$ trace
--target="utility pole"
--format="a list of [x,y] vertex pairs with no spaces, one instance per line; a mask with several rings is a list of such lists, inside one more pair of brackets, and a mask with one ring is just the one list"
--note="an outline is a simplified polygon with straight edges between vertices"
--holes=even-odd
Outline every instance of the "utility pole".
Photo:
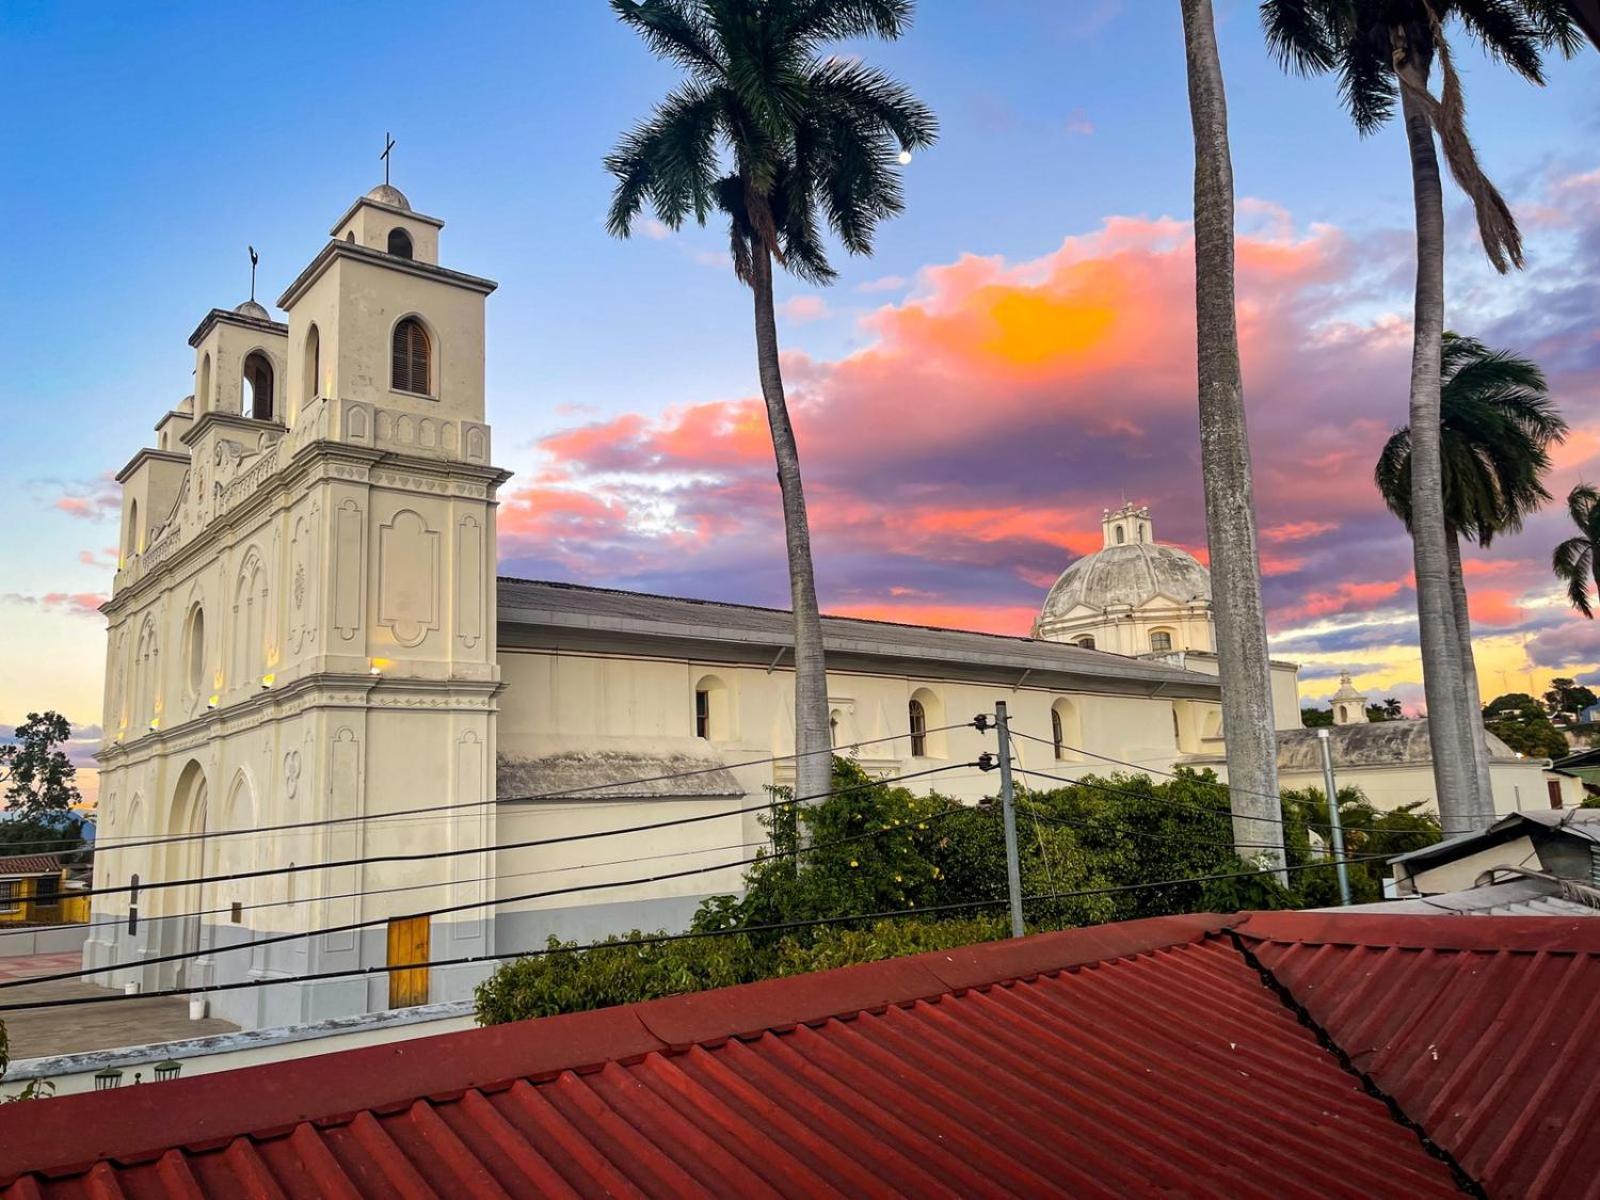
[[1321,751],[1325,788],[1328,804],[1332,839],[1341,905],[1349,907],[1351,900],[1341,819],[1338,806],[1338,797],[1331,755],[1329,732],[1328,728],[1318,728],[1317,733]]
[[1007,708],[1005,701],[997,701],[995,705],[995,719],[998,738],[998,761],[1001,783],[1001,791],[1012,937],[1025,936],[1021,892],[1019,854],[1015,815],[1014,792],[1011,768],[1011,748]]

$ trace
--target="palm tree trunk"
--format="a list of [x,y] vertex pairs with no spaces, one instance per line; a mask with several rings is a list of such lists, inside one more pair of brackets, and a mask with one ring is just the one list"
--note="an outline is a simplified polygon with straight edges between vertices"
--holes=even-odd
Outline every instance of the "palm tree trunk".
[[1432,128],[1419,100],[1403,85],[1400,92],[1412,167],[1417,245],[1413,356],[1410,391],[1412,537],[1421,652],[1437,802],[1445,834],[1474,830],[1479,817],[1473,749],[1459,703],[1464,687],[1451,597],[1443,492],[1441,437],[1441,353],[1444,318],[1444,223],[1441,180]]
[[1190,103],[1195,147],[1194,219],[1200,435],[1230,798],[1235,841],[1243,858],[1262,858],[1277,870],[1284,867],[1281,806],[1278,800],[1277,751],[1267,642],[1261,595],[1251,469],[1236,324],[1234,270],[1234,197],[1225,95],[1210,0],[1182,0]]
[[782,500],[795,635],[794,642],[796,748],[795,796],[820,798],[829,792],[832,764],[828,722],[828,699],[823,646],[807,518],[797,446],[786,403],[781,371],[774,309],[771,254],[765,246],[757,245],[752,256],[752,285],[759,375],[774,449]]
[[1480,824],[1492,819],[1494,808],[1492,781],[1485,727],[1481,716],[1482,704],[1470,629],[1470,619],[1464,582],[1459,535],[1453,527],[1447,531],[1447,550],[1453,614],[1460,651],[1460,661],[1463,677],[1462,708],[1472,742],[1477,785],[1480,804]]

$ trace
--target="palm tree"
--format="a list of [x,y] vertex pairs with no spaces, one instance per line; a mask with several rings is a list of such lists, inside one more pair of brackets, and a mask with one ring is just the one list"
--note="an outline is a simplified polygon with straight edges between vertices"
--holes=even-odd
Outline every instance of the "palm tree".
[[[1446,331],[1441,342],[1441,451],[1449,578],[1455,628],[1463,670],[1463,684],[1474,712],[1482,712],[1460,552],[1463,536],[1486,548],[1497,534],[1519,531],[1527,517],[1551,498],[1541,482],[1550,465],[1548,446],[1563,439],[1568,426],[1551,401],[1542,371],[1532,361],[1489,348],[1478,340]],[[1412,524],[1411,431],[1402,426],[1387,441],[1375,467],[1375,482],[1386,504],[1410,529]],[[1470,722],[1477,785],[1486,802],[1492,804],[1488,749],[1481,719]]]
[[1285,864],[1278,796],[1277,748],[1266,633],[1261,593],[1250,453],[1247,435],[1235,309],[1234,194],[1224,86],[1210,0],[1181,0],[1195,157],[1194,200],[1198,382],[1202,468],[1216,617],[1223,720],[1234,837],[1240,846],[1269,847],[1261,858],[1280,871]]
[[1385,720],[1396,721],[1403,719],[1404,713],[1400,700],[1394,697],[1389,697],[1383,701],[1381,706]]
[[[1435,132],[1454,178],[1473,202],[1484,252],[1499,272],[1522,264],[1521,238],[1508,206],[1480,168],[1465,129],[1463,95],[1443,26],[1452,16],[1492,55],[1534,83],[1543,83],[1541,49],[1551,43],[1573,53],[1580,42],[1569,12],[1554,0],[1263,0],[1261,10],[1269,46],[1285,68],[1307,73],[1337,72],[1343,99],[1360,133],[1372,133],[1392,117],[1398,97],[1410,153],[1416,227],[1417,265],[1409,413],[1411,436],[1411,525],[1421,647],[1436,791],[1446,833],[1466,832],[1494,816],[1491,803],[1478,791],[1472,730],[1479,718],[1467,691],[1451,590],[1441,442],[1441,357],[1444,326],[1444,213]],[[1437,59],[1443,81],[1438,98],[1429,89],[1429,75]]]
[[1573,607],[1591,620],[1594,615],[1594,604],[1589,595],[1590,586],[1600,595],[1600,488],[1587,484],[1580,484],[1570,492],[1567,501],[1569,514],[1580,531],[1579,535],[1562,542],[1555,550],[1552,563],[1555,573],[1566,585],[1568,597]]
[[930,110],[892,77],[851,57],[822,56],[823,45],[839,39],[900,36],[910,25],[912,0],[611,0],[619,20],[639,33],[653,53],[683,68],[687,79],[623,138],[604,163],[617,180],[607,220],[610,233],[625,238],[647,202],[661,222],[675,229],[691,216],[703,226],[715,210],[728,220],[733,273],[753,291],[757,361],[781,489],[795,634],[796,795],[817,797],[828,793],[831,767],[825,664],[800,464],[784,393],[773,301],[773,261],[811,283],[826,283],[836,277],[823,244],[824,221],[851,254],[869,254],[877,224],[904,208],[896,161],[934,140],[937,124]]

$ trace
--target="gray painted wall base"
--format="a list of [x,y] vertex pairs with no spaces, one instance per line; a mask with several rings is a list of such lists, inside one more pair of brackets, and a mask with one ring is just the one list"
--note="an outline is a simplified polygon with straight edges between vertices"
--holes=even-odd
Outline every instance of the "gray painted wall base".
[[[243,925],[184,925],[179,918],[141,920],[137,934],[128,935],[125,921],[98,921],[82,944],[84,967],[99,972],[85,981],[119,990],[132,981],[145,993],[173,988],[259,983],[205,994],[209,1016],[236,1024],[248,1031],[357,1017],[390,1009],[388,973],[378,970],[355,977],[288,982],[298,976],[385,965],[388,935],[383,927],[262,946],[250,945],[258,933]],[[434,921],[431,943],[435,960],[495,954],[495,959],[431,969],[429,1003],[471,1001],[476,986],[514,952],[544,949],[548,939],[585,943],[634,931],[687,930],[701,895],[558,908],[497,911],[493,920]],[[198,944],[206,949],[202,956],[179,964],[147,961]],[[261,930],[260,937],[283,931]]]

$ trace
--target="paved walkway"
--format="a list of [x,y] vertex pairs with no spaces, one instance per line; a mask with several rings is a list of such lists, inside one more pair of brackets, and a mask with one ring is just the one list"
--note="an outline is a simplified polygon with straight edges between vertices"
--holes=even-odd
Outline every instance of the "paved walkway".
[[[235,1031],[238,1026],[217,1019],[189,1020],[187,1000],[180,998],[121,999],[121,993],[78,980],[0,987],[0,1004],[82,997],[119,997],[104,1003],[25,1010],[0,1014],[7,1028],[12,1060],[137,1045]],[[0,958],[0,984],[9,984],[22,979],[80,969],[82,956],[75,953]]]

